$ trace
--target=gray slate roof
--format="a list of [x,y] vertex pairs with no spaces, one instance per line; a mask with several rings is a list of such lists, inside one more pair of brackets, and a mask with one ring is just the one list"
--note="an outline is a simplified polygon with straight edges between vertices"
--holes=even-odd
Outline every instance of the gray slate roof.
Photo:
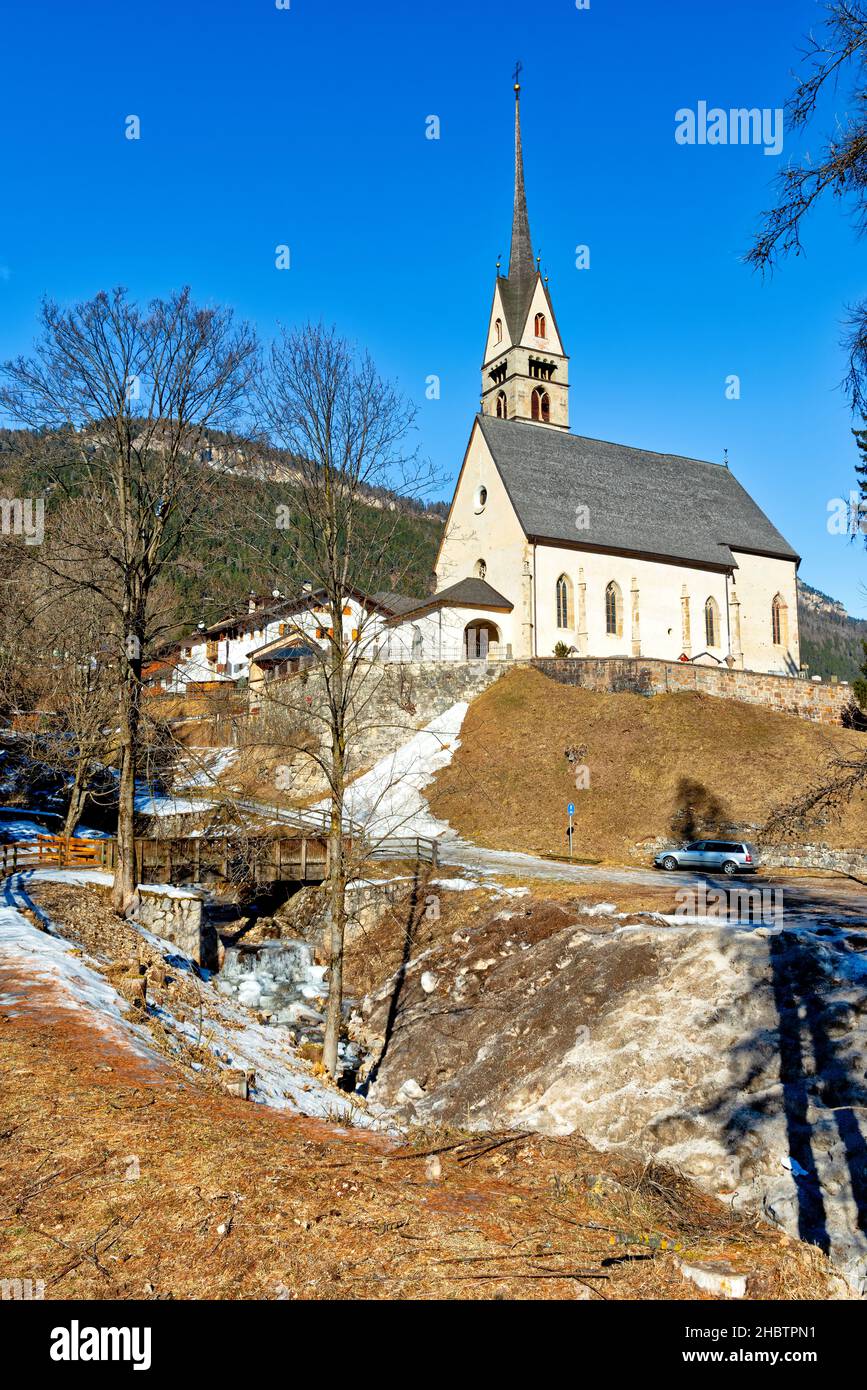
[[[724,568],[735,565],[732,549],[754,552],[798,561],[798,555],[725,466],[669,454],[661,454],[575,435],[553,429],[480,415],[477,419],[525,533],[536,540],[574,543],[589,548],[660,556]],[[576,509],[582,504],[589,508],[589,530],[576,528]]]
[[469,576],[433,594],[425,600],[418,600],[414,609],[402,616],[410,616],[415,613],[445,605],[512,610],[514,606],[512,602],[484,580]]
[[536,277],[535,272],[532,277],[511,275],[507,277],[498,277],[497,284],[500,290],[501,298],[512,345],[519,344],[524,329],[535,289]]
[[411,596],[403,595],[393,591],[381,591],[372,595],[374,602],[394,615],[416,610],[425,600]]

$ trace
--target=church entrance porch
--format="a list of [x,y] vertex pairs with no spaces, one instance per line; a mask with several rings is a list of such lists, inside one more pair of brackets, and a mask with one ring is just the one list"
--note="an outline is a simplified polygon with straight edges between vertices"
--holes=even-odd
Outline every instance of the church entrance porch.
[[463,637],[463,654],[466,659],[482,659],[497,658],[499,651],[500,636],[498,627],[493,623],[488,621],[473,621],[465,627]]

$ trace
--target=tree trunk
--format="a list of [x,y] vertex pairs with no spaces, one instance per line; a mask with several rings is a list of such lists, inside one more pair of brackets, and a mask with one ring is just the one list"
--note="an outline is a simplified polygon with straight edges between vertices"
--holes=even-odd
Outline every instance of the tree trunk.
[[342,585],[333,587],[330,602],[333,634],[331,652],[332,663],[330,701],[331,749],[330,784],[331,792],[328,880],[329,985],[323,1046],[323,1065],[332,1077],[336,1077],[338,1069],[338,1048],[342,1018],[342,993],[344,942],[346,911],[346,867],[344,853],[343,818],[346,778],[346,712],[344,706],[344,679],[342,631]]
[[[117,855],[111,904],[117,913],[123,913],[133,898],[136,889],[134,805],[138,751],[140,712],[140,676],[141,660],[139,655],[128,658],[122,687],[120,720],[121,730],[121,765],[119,787],[117,840]],[[139,638],[136,653],[141,649]]]
[[65,839],[73,836],[81,817],[86,796],[86,780],[88,765],[87,760],[79,759],[76,766],[63,832]]
[[123,748],[119,792],[117,839],[117,853],[112,898],[112,905],[117,912],[123,913],[134,896],[136,885],[135,862],[134,807],[135,773],[134,761],[127,746]]
[[338,1047],[342,1017],[342,988],[345,923],[346,913],[345,904],[346,874],[342,820],[343,816],[344,770],[341,750],[335,760],[335,776],[332,787],[331,814],[329,834],[329,877],[328,886],[329,986],[323,1046],[323,1065],[331,1076],[336,1076],[338,1068]]

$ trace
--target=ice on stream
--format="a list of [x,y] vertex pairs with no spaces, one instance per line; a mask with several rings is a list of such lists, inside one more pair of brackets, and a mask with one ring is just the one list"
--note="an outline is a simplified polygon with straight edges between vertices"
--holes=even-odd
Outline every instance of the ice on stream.
[[244,1007],[262,1014],[272,1023],[293,1026],[324,1023],[323,1007],[327,988],[325,982],[326,966],[315,965],[312,945],[302,940],[274,940],[251,946],[240,945],[227,948],[223,967],[215,983],[222,993],[234,995]]

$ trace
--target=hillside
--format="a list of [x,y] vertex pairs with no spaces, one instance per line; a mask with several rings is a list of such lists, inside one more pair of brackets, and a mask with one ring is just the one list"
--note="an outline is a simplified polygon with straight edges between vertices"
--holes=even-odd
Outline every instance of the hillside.
[[[250,589],[265,593],[276,587],[291,593],[308,577],[303,564],[290,559],[287,545],[272,521],[277,504],[285,501],[294,476],[291,460],[277,451],[269,461],[272,476],[265,478],[252,445],[234,444],[215,432],[206,467],[218,468],[232,476],[232,486],[216,496],[199,528],[185,539],[169,576],[170,606],[177,606],[179,630],[201,620],[211,622],[245,605]],[[375,591],[388,586],[384,578],[392,567],[400,576],[400,591],[419,594],[427,593],[448,504],[400,497],[383,489],[370,489],[370,507],[363,509],[356,552],[365,554],[365,533],[373,534],[382,508],[396,512],[390,554],[379,557],[374,571],[362,561],[353,579],[360,588]],[[853,681],[863,660],[862,640],[867,638],[867,621],[849,616],[841,604],[799,579],[798,584],[802,660],[813,674]],[[41,450],[63,448],[63,436],[0,429],[0,494],[31,496],[41,491],[39,457]]]
[[[33,909],[0,908],[5,950],[0,972],[5,1067],[0,1074],[7,1174],[5,1204],[11,1267],[44,1278],[47,1298],[292,1300],[297,1299],[676,1299],[709,1297],[694,1276],[697,1267],[745,1270],[749,1299],[831,1297],[839,1286],[824,1256],[639,1154],[599,1152],[577,1134],[554,1137],[514,1129],[480,1135],[464,1123],[426,1128],[390,1123],[375,1105],[327,1083],[306,1045],[285,1028],[266,1028],[222,993],[216,981],[189,973],[175,946],[114,917],[97,888],[42,881],[28,884],[38,913],[51,914],[52,933],[41,930]],[[499,894],[473,891],[451,893],[440,917],[423,916],[424,898],[409,893],[399,916],[387,918],[392,947],[397,923],[411,932],[416,916],[445,943],[499,913],[494,930],[504,934]],[[561,920],[543,904],[524,920],[544,951]],[[250,1101],[238,1087],[239,1075],[253,1077]],[[428,1032],[432,1040],[451,1031],[440,1018]],[[406,971],[419,994],[417,962]],[[137,992],[148,1008],[123,1003]]]
[[[439,773],[428,797],[433,811],[466,836],[490,847],[568,854],[566,806],[575,802],[575,856],[618,862],[628,861],[633,846],[663,836],[679,840],[703,833],[751,834],[775,806],[786,802],[816,779],[832,752],[867,749],[867,734],[814,724],[752,706],[686,693],[650,697],[605,694],[559,685],[533,669],[517,668],[496,682],[470,706],[452,764]],[[836,847],[863,847],[867,797],[846,809],[840,821],[817,830],[814,840]],[[591,786],[579,792],[563,750],[586,743]]]
[[[199,526],[185,537],[166,575],[167,609],[176,613],[179,632],[202,620],[209,623],[245,607],[250,590],[265,593],[276,587],[287,593],[297,592],[309,576],[302,557],[292,557],[285,538],[274,524],[277,506],[290,500],[294,472],[278,451],[271,478],[264,478],[254,456],[225,459],[225,447],[216,439],[202,470],[217,468],[232,476],[225,490],[214,490],[210,479],[207,514],[202,515]],[[442,532],[445,503],[428,503],[371,488],[369,506],[361,507],[356,525],[356,554],[364,556],[352,578],[357,587],[372,592],[389,588],[389,570],[397,570],[401,592],[426,594]],[[40,461],[50,451],[53,469],[66,465],[65,451],[73,460],[73,444],[60,433],[40,437],[27,430],[0,430],[0,495],[38,495],[45,487],[45,470]],[[381,512],[385,507],[394,514],[389,527],[390,550],[382,555],[368,538],[381,534]]]
[[843,605],[799,579],[798,584],[799,608],[799,622],[802,663],[809,666],[811,675],[836,676],[841,680],[852,681],[858,676],[860,667],[864,659],[863,642],[867,637],[867,620],[858,619],[848,615]]

